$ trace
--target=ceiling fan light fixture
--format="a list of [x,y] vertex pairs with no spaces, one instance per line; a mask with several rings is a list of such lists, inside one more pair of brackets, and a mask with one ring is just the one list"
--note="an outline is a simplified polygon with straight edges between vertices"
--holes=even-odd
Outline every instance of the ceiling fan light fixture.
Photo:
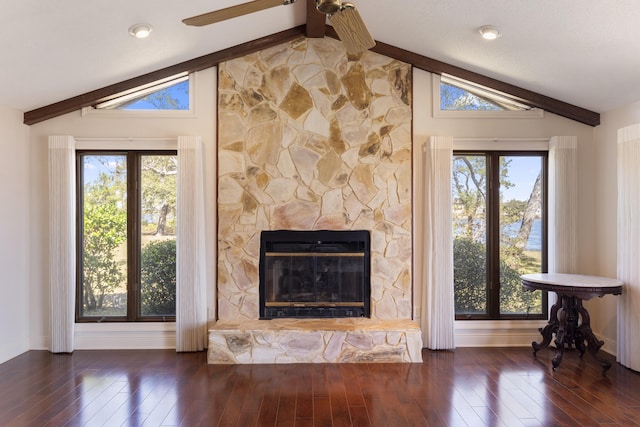
[[494,26],[490,25],[486,25],[479,28],[479,32],[485,40],[494,40],[501,36],[501,34],[498,28]]
[[322,13],[331,15],[337,12],[342,8],[342,4],[340,0],[316,0],[316,7],[318,11]]
[[134,25],[130,27],[128,31],[131,36],[138,38],[145,38],[149,36],[152,30],[151,26],[148,24],[143,23],[139,23]]

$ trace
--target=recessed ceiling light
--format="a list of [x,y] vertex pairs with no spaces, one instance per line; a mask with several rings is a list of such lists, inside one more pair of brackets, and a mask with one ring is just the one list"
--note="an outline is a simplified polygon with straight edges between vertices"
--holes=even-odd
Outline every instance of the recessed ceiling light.
[[487,40],[493,40],[501,36],[501,34],[498,28],[494,26],[490,25],[486,25],[479,28],[479,31],[483,38]]
[[129,28],[129,34],[137,38],[144,38],[148,37],[152,30],[151,26],[148,24],[140,23],[134,25]]

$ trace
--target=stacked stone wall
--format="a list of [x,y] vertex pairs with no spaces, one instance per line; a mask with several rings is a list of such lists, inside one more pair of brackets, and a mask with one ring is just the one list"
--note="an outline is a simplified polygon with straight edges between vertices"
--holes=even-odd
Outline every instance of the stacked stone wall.
[[371,231],[372,319],[410,319],[412,315],[411,120],[411,70],[410,65],[367,51],[358,59],[348,58],[340,42],[332,39],[308,39],[304,38],[220,64],[218,85],[218,318],[222,320],[258,319],[258,266],[260,231],[265,230],[337,230],[362,229]]

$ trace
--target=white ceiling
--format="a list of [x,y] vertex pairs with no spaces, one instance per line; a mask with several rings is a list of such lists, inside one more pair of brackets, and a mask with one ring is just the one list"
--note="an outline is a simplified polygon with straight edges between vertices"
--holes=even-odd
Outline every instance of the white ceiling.
[[[600,113],[640,100],[640,0],[352,0],[356,4],[374,39]],[[303,24],[306,16],[306,0],[297,0],[296,4],[277,7],[201,28],[184,26],[180,19],[238,4],[243,0],[115,0],[103,1],[71,0],[0,0],[0,105],[23,111],[28,111],[147,73]],[[152,36],[142,41],[128,35],[128,28],[138,22],[149,22],[153,28]],[[493,42],[482,41],[476,29],[485,24],[498,25],[503,35]]]

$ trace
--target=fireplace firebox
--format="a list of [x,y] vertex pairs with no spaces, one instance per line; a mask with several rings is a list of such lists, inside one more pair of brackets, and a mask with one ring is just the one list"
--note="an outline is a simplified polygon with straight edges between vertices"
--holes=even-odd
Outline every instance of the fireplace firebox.
[[370,317],[370,236],[367,230],[349,230],[337,231],[329,230],[307,231],[279,230],[275,231],[262,231],[259,271],[260,319],[287,318],[323,318]]

